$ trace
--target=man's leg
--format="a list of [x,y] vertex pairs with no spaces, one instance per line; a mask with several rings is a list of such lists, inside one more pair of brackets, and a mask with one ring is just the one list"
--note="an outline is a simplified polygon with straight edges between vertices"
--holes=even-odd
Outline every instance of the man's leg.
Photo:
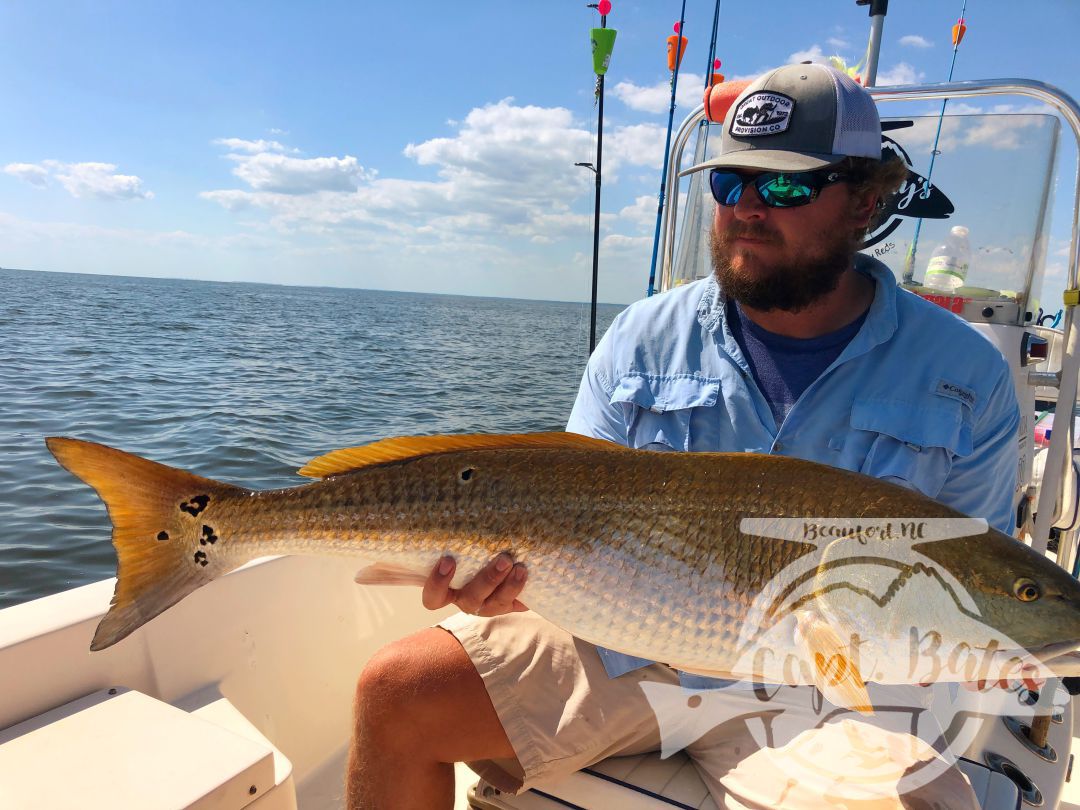
[[573,637],[530,611],[488,618],[456,613],[439,624],[441,629],[428,630],[383,649],[367,666],[358,685],[356,737],[348,778],[352,808],[451,807],[453,780],[452,762],[463,761],[499,790],[515,794],[535,783],[558,778],[613,755],[638,753],[659,748],[659,729],[641,683],[678,684],[671,669],[657,664],[610,679],[594,646]]
[[372,658],[360,676],[355,706],[355,733],[347,773],[347,796],[349,809],[451,808],[454,800],[454,762],[490,759],[514,759],[515,753],[499,721],[480,675],[455,637],[443,629],[430,628],[385,647]]

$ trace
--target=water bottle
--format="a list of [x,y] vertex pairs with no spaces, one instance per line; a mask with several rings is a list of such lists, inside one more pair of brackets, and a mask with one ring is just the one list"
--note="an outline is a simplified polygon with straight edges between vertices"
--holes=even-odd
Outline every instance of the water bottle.
[[952,291],[964,285],[971,261],[971,252],[968,236],[969,232],[967,227],[958,225],[952,227],[945,241],[934,249],[928,264],[923,285],[937,290]]

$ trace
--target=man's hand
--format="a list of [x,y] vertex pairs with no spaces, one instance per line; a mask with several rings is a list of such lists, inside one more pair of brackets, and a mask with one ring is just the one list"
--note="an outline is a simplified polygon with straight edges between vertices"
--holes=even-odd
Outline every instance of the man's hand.
[[450,583],[456,570],[456,561],[450,556],[443,557],[432,571],[423,587],[422,598],[423,605],[430,610],[435,610],[451,604],[457,605],[463,612],[473,615],[491,617],[513,612],[520,612],[529,609],[517,599],[525,584],[527,573],[524,564],[515,564],[508,554],[503,553],[497,556],[460,588],[451,588]]

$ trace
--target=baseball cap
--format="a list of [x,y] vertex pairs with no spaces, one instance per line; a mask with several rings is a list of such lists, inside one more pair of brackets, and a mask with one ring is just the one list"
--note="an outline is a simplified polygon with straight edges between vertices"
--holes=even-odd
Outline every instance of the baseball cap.
[[743,168],[770,171],[810,171],[837,163],[848,157],[881,158],[881,127],[878,112],[870,94],[843,72],[821,64],[794,64],[775,69],[754,80],[737,98],[725,116],[719,155],[683,171],[681,175],[712,168]]

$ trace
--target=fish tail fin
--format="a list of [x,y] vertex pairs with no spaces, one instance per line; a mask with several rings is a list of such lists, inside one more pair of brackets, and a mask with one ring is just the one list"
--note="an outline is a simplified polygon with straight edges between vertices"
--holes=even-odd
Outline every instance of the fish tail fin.
[[93,488],[104,502],[113,525],[112,539],[118,558],[116,586],[109,611],[98,625],[90,650],[102,650],[119,641],[198,588],[235,566],[224,566],[208,554],[218,539],[212,528],[215,504],[223,496],[248,493],[237,487],[205,478],[103,445],[69,438],[49,437],[45,443],[63,467]]

